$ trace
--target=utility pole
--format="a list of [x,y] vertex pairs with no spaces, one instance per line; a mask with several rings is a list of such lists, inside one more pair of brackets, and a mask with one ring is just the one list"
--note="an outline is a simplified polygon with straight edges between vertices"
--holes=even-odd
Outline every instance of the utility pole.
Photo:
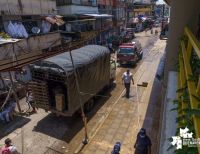
[[165,4],[163,4],[162,11],[162,21],[161,32],[163,30],[164,26],[164,20],[165,8]]
[[6,85],[2,76],[0,72],[0,79],[2,83],[3,88],[6,88]]
[[127,16],[128,18],[127,13],[128,13],[127,8],[127,0],[125,0],[125,29],[127,26]]
[[84,130],[85,134],[84,139],[82,142],[84,145],[88,143],[88,139],[87,126],[87,119],[84,112],[82,101],[82,97],[80,92],[79,81],[78,83],[78,78],[76,70],[73,59],[72,54],[70,49],[70,56],[72,64],[73,70],[75,77],[76,86],[78,93],[80,106],[81,108],[82,119],[84,124]]

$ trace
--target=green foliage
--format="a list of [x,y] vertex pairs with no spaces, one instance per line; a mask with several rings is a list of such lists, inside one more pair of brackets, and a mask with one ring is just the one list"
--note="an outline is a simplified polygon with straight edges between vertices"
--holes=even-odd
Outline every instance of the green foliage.
[[187,42],[188,41],[188,37],[184,35],[180,37],[179,40],[182,41]]
[[196,82],[197,80],[197,78],[195,76],[191,75],[189,75],[188,81],[192,81]]
[[[198,103],[198,108],[196,109],[192,109],[190,103],[190,97],[187,85],[187,82],[195,82],[196,86],[197,85],[200,73],[200,60],[194,51],[194,49],[191,54],[190,62],[191,70],[192,68],[192,73],[189,77],[185,84],[185,86],[181,88],[176,91],[179,95],[179,96],[178,100],[174,100],[173,103],[178,105],[178,107],[176,108],[171,109],[171,111],[177,110],[179,114],[180,115],[176,118],[176,122],[178,123],[177,131],[176,129],[176,135],[179,136],[179,129],[187,127],[194,135],[193,136],[195,139],[195,130],[192,116],[200,116],[200,97],[195,95],[192,95],[192,97],[196,99]],[[177,154],[198,154],[198,151],[196,147],[193,147],[183,146],[183,148],[179,150],[177,150],[173,151]],[[182,36],[180,39],[180,40],[185,42],[186,46],[187,44],[188,39],[186,36]],[[186,108],[184,109],[182,109],[182,105],[180,104],[183,102],[185,106],[186,104]],[[179,57],[182,58],[182,53],[179,53]],[[171,146],[167,149],[171,149],[174,147],[172,146]],[[181,46],[179,46],[179,51],[181,51]],[[179,65],[178,70],[180,73],[180,67]]]
[[177,100],[173,100],[173,104],[179,104],[180,103],[179,100],[175,99]]
[[190,109],[187,111],[187,115],[192,116],[192,115],[199,116],[200,116],[200,110],[198,109]]
[[200,97],[193,95],[191,96],[194,97],[200,104]]
[[181,93],[185,91],[187,87],[184,87],[176,90],[177,93]]
[[198,154],[198,151],[196,147],[193,147],[183,146],[183,148],[178,150],[175,150],[175,153],[178,154]]
[[195,52],[194,50],[191,54],[191,56],[190,63],[193,75],[192,76],[193,81],[197,84],[198,83],[198,79],[200,74],[200,60],[198,56]]

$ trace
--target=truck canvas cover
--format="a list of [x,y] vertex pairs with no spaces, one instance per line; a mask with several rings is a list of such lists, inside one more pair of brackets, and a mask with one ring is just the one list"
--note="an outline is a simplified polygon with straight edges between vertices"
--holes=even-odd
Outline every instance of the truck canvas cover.
[[[65,95],[65,108],[62,112],[68,114],[72,114],[80,107],[78,90],[77,90],[73,68],[69,52],[66,52],[50,58],[49,58],[31,65],[32,79],[38,82],[46,83],[47,87],[48,99],[45,104],[42,105],[38,98],[40,97],[38,91],[35,96],[36,102],[36,106],[40,107],[41,106],[49,106],[44,109],[55,109],[56,104],[55,99],[55,90],[61,87],[62,88],[61,93]],[[96,94],[104,87],[109,84],[110,78],[110,52],[108,48],[102,46],[94,45],[89,45],[72,51],[72,56],[77,73],[79,86],[80,88],[82,103],[86,103],[92,96]],[[36,85],[42,85],[41,83]]]
[[[88,45],[81,48],[74,50],[71,51],[73,60],[74,62],[75,68],[77,68],[85,66],[93,62],[100,57],[102,57],[106,54],[109,54],[109,50],[105,47],[97,45]],[[69,52],[65,52],[56,56],[46,59],[37,63],[33,65],[36,68],[38,68],[50,71],[54,71],[58,73],[70,74],[73,70],[73,68]]]

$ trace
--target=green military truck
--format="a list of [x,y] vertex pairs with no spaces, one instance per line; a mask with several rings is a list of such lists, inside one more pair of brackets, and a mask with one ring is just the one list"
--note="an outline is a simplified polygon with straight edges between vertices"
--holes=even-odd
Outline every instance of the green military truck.
[[[31,65],[32,82],[30,83],[30,87],[33,93],[34,98],[35,102],[35,106],[43,109],[49,111],[65,116],[71,116],[80,109],[79,94],[76,84],[75,76],[73,67],[69,52],[65,52],[56,56],[46,59]],[[109,49],[105,47],[97,45],[88,45],[81,48],[71,51],[75,67],[77,74],[78,82],[80,89],[82,104],[86,106],[91,106],[91,99],[100,91],[105,87],[111,84],[115,79],[116,68],[115,61],[110,59],[111,57]]]

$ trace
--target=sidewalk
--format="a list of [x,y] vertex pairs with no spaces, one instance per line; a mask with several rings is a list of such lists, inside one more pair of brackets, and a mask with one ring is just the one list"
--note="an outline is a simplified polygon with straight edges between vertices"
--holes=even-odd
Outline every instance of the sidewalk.
[[[134,150],[133,146],[135,142],[136,136],[140,128],[143,127],[147,129],[147,133],[150,137],[152,141],[152,153],[155,154],[157,153],[157,148],[158,138],[157,134],[159,131],[159,126],[160,106],[161,106],[159,98],[161,94],[161,83],[155,77],[156,72],[161,58],[165,49],[166,41],[158,40],[155,45],[149,53],[145,56],[143,61],[141,65],[137,71],[134,76],[135,84],[131,86],[131,98],[127,99],[123,97],[125,90],[122,96],[112,109],[109,115],[102,125],[97,131],[94,137],[90,139],[89,144],[83,149],[82,153],[87,154],[110,154],[115,143],[119,140],[122,144],[121,148],[121,154],[133,154]],[[141,83],[144,82],[148,82],[148,86],[146,87],[137,86],[137,83]]]

